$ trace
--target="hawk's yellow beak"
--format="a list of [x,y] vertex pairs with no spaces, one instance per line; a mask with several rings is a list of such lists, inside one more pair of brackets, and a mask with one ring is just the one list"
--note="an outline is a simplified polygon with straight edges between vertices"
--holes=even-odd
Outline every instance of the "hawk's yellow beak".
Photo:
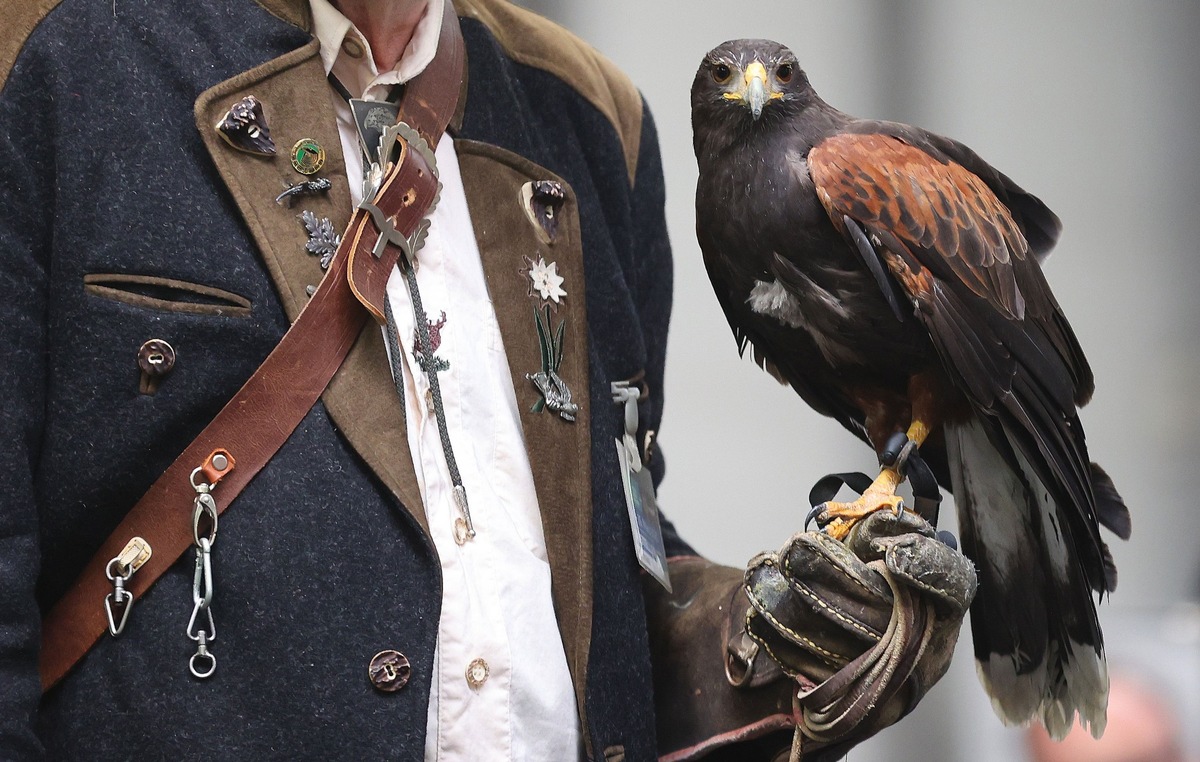
[[767,99],[767,74],[764,65],[755,59],[746,69],[744,76],[747,94],[746,99],[749,104],[753,117],[756,121],[760,116]]
[[765,106],[769,101],[784,98],[784,93],[769,87],[767,71],[763,63],[759,60],[755,60],[745,68],[743,75],[743,86],[736,90],[728,90],[721,95],[728,100],[741,101],[749,107],[755,121],[759,118]]

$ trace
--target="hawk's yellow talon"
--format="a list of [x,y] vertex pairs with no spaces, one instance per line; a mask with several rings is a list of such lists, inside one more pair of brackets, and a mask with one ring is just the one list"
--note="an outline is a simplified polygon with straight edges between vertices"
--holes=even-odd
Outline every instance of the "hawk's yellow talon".
[[825,532],[835,539],[843,541],[856,523],[876,511],[890,509],[898,516],[903,510],[903,500],[895,491],[902,478],[894,469],[885,468],[867,490],[857,499],[851,502],[826,502],[818,520]]

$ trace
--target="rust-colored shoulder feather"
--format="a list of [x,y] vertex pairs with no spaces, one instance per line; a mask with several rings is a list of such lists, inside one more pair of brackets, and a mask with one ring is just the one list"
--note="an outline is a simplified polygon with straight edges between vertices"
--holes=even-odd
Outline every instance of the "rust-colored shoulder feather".
[[808,164],[821,200],[837,226],[845,214],[878,236],[888,232],[906,246],[893,254],[900,256],[921,252],[920,263],[939,277],[955,276],[976,295],[990,301],[1006,318],[1023,319],[1026,301],[1014,275],[1013,260],[1025,260],[1030,248],[1007,208],[981,179],[956,163],[940,161],[892,136],[873,134],[839,134],[812,148]]

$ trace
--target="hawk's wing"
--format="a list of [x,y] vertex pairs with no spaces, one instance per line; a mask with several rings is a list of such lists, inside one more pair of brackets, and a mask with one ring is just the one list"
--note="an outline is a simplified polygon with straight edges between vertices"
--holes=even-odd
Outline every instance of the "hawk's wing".
[[[697,225],[705,266],[716,296],[737,343],[739,356],[744,356],[749,347],[752,360],[782,384],[789,385],[818,413],[833,418],[866,443],[870,444],[860,411],[841,395],[836,384],[821,376],[818,364],[807,360],[820,357],[819,351],[807,333],[791,329],[753,313],[748,304],[730,296],[736,290],[730,280],[734,277],[729,271],[727,259],[706,231],[704,224]],[[776,352],[768,353],[770,347],[776,348]]]
[[947,373],[989,420],[998,421],[1039,473],[1040,478],[1061,505],[1076,507],[1074,525],[1093,541],[1081,544],[1092,586],[1105,587],[1103,548],[1098,532],[1091,472],[1075,409],[1092,391],[1092,374],[1070,326],[1050,292],[1023,233],[1010,212],[983,180],[954,161],[942,161],[890,134],[840,134],[815,145],[807,160],[818,195],[835,225],[853,241],[857,226],[911,302],[938,349]]

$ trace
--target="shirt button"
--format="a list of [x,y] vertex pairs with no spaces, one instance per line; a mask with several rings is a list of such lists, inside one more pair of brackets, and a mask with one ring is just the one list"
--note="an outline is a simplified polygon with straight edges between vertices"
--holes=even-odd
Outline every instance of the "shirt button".
[[372,659],[368,668],[369,679],[374,687],[383,692],[395,692],[406,684],[411,674],[411,668],[409,660],[400,652],[388,649],[377,653]]
[[350,36],[346,36],[343,41],[341,47],[342,51],[352,58],[359,59],[363,57],[365,50],[362,44],[356,39]]
[[478,690],[486,681],[490,672],[487,662],[481,658],[475,658],[468,666],[466,672],[466,678],[470,688]]

